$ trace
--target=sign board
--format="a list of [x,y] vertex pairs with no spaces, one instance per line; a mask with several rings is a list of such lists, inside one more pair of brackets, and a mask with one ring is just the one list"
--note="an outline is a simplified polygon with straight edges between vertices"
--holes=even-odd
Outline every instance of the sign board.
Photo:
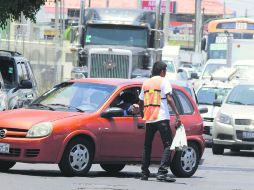
[[227,44],[211,44],[210,49],[211,50],[227,50]]
[[[156,0],[142,0],[142,9],[146,10],[150,10],[155,11],[156,9]],[[172,1],[172,0],[170,2],[170,13],[176,13],[176,1]],[[164,13],[166,12],[166,2],[167,2],[166,0],[162,0],[161,5],[161,12]]]

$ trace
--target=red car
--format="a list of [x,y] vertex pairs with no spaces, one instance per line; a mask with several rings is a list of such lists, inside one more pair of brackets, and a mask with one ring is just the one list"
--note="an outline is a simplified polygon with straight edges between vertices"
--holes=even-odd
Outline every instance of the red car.
[[[143,81],[122,79],[84,79],[65,82],[60,84],[44,94],[32,103],[28,108],[1,112],[0,119],[0,171],[5,171],[14,166],[16,162],[35,163],[54,163],[58,164],[61,171],[65,176],[83,175],[88,173],[92,164],[100,164],[103,169],[109,172],[118,172],[122,170],[126,164],[140,164],[143,147],[145,134],[144,123],[139,115],[129,115],[123,106],[124,101],[129,100],[129,104],[138,103],[138,97]],[[171,170],[174,175],[180,177],[189,177],[193,175],[197,169],[204,150],[204,140],[202,136],[203,130],[203,123],[198,109],[192,99],[184,89],[178,86],[173,86],[173,95],[177,106],[181,114],[181,120],[186,129],[188,141],[188,149],[181,151],[176,151],[172,156]],[[152,163],[159,163],[163,149],[162,143],[158,133],[153,144]],[[175,134],[175,129],[174,116],[171,116],[171,127]],[[127,100],[123,98],[127,93],[129,97]]]

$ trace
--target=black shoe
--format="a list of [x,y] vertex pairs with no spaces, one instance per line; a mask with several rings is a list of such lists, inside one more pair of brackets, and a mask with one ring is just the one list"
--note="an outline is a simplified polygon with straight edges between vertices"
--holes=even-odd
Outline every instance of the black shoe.
[[163,174],[159,174],[159,176],[158,174],[156,178],[158,179],[156,180],[169,182],[174,182],[177,180],[167,175]]
[[146,180],[147,182],[149,175],[145,174],[143,174],[142,172],[140,179],[141,180]]

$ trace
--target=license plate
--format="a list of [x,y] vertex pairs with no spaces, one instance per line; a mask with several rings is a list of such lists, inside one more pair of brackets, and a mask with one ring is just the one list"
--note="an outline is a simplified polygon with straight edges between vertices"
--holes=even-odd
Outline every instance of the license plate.
[[254,132],[243,132],[243,138],[250,139],[250,138],[254,138]]
[[5,143],[0,143],[0,153],[9,153],[10,145]]

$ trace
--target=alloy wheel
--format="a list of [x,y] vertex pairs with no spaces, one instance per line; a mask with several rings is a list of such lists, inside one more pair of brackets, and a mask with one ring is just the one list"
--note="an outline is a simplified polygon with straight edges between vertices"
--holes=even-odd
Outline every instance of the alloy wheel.
[[89,152],[87,148],[82,144],[76,144],[71,150],[70,152],[69,159],[70,164],[73,169],[73,170],[78,171],[82,171],[88,165],[89,159]]

